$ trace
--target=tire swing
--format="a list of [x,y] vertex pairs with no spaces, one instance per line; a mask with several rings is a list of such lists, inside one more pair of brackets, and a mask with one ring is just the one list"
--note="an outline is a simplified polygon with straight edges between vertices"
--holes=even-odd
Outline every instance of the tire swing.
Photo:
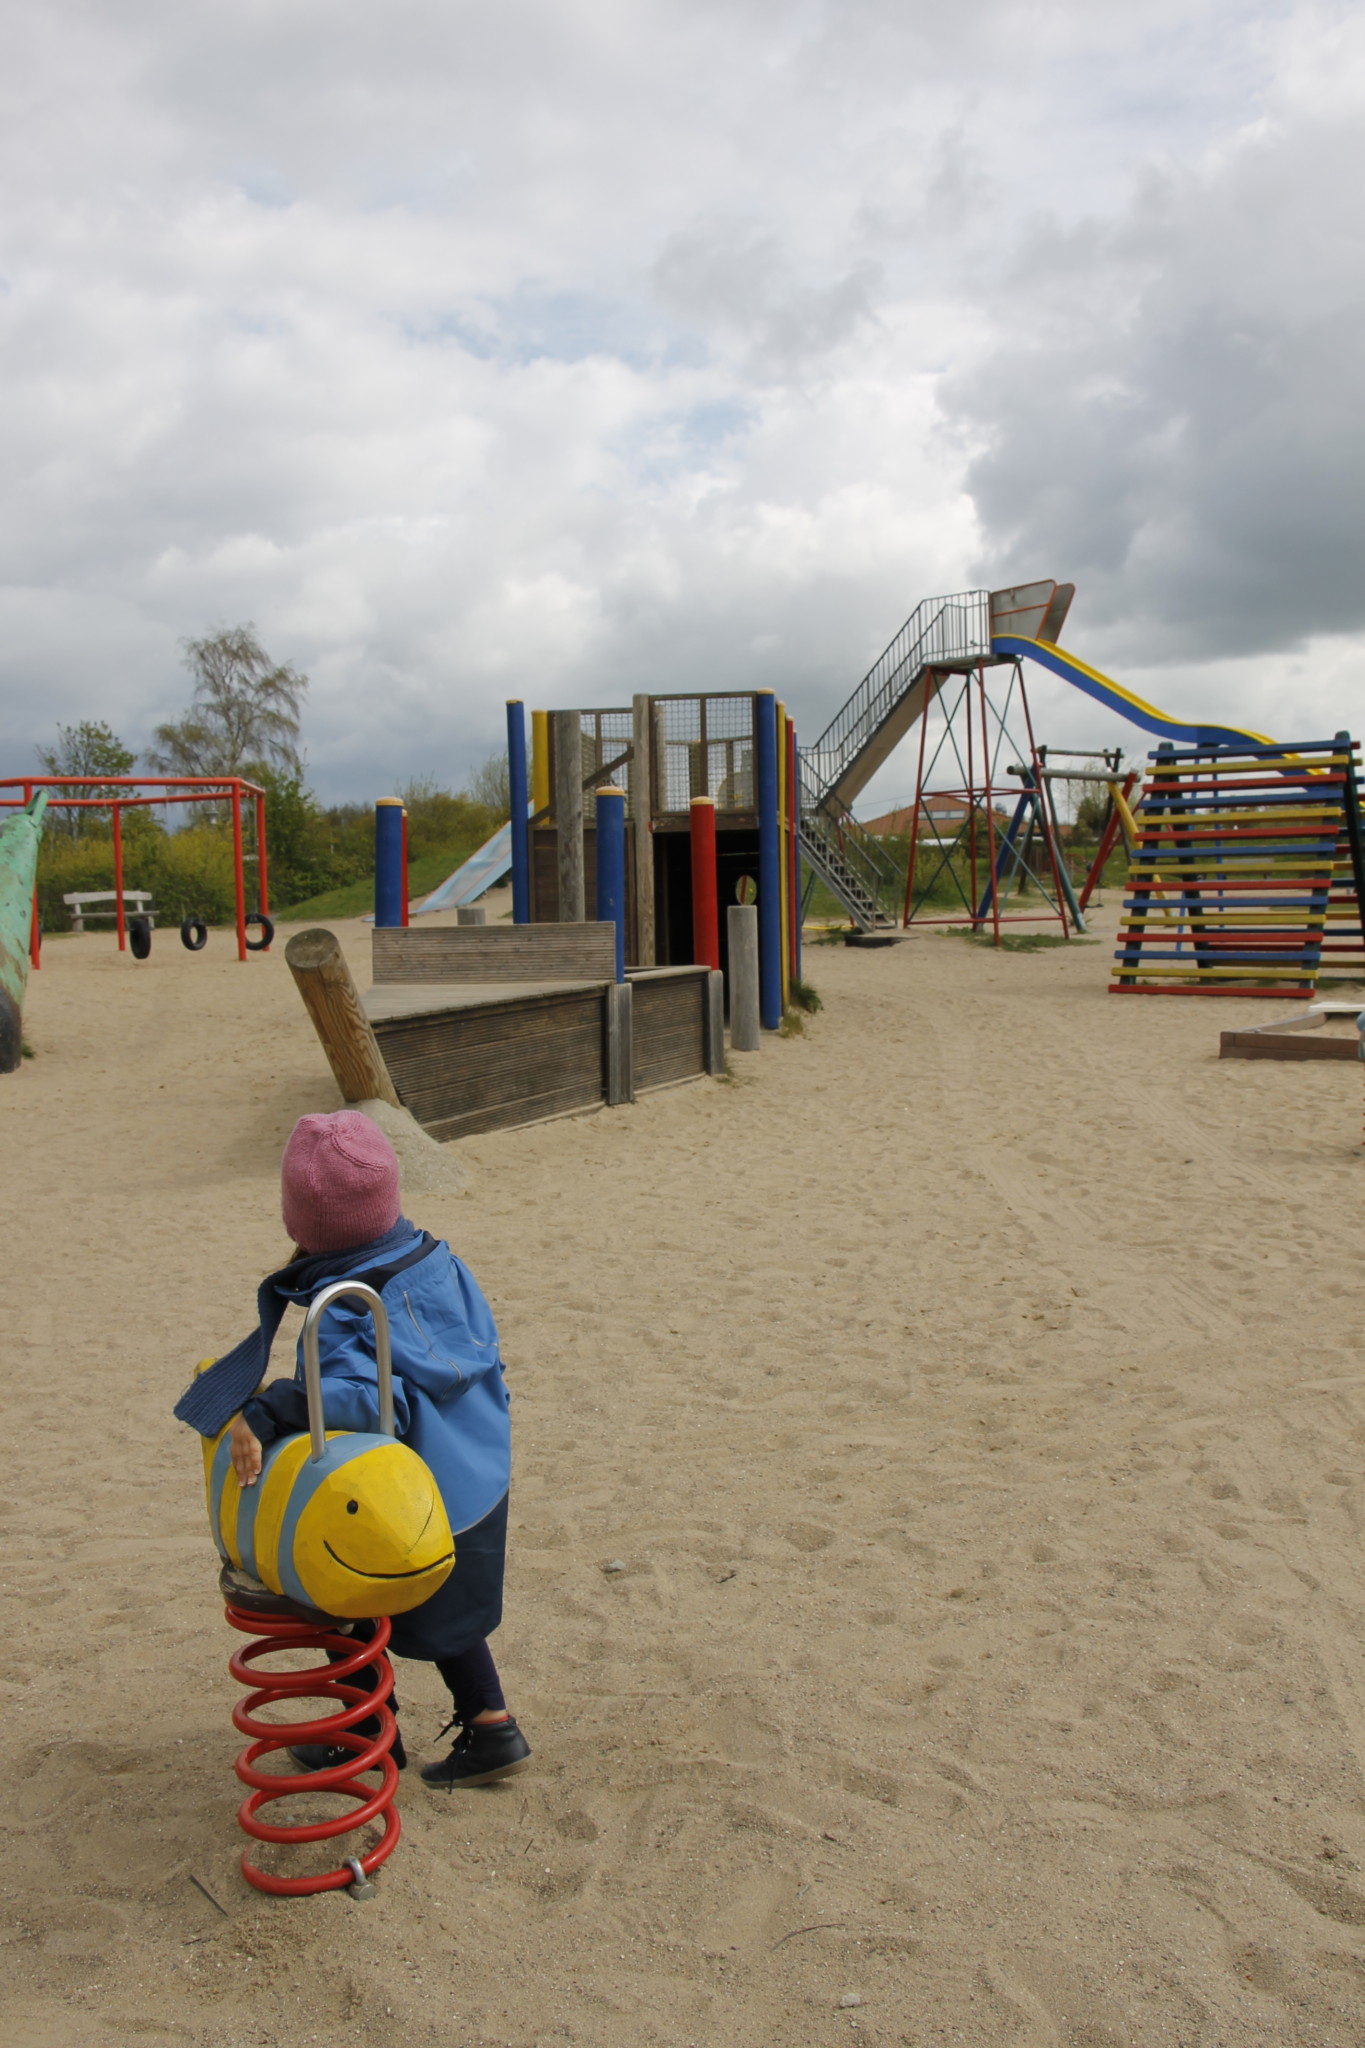
[[126,927],[129,947],[135,959],[144,961],[149,957],[152,946],[152,926],[149,917],[137,915],[129,919]]
[[251,912],[246,915],[244,922],[247,927],[259,927],[261,931],[261,938],[254,940],[249,937],[244,941],[248,950],[257,951],[269,949],[274,937],[274,926],[270,917],[262,912]]
[[204,920],[196,916],[186,916],[180,925],[180,936],[182,944],[189,952],[197,952],[203,949],[207,942],[208,928]]

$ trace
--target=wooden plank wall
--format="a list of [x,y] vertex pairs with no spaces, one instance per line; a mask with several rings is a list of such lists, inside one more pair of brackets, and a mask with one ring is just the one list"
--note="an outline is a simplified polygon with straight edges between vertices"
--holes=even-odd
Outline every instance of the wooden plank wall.
[[[557,833],[553,824],[541,823],[530,832],[531,915],[540,923],[557,922],[559,909]],[[626,823],[625,961],[627,966],[638,965],[638,921],[636,915],[636,864],[634,856],[634,822],[628,818]],[[586,826],[584,832],[584,880],[586,905],[590,911],[596,906],[596,864],[595,827]]]
[[1355,776],[1353,744],[1344,734],[1339,741],[1162,749],[1153,755],[1136,820],[1139,836],[1130,861],[1110,992],[1277,998],[1311,995],[1319,970],[1344,818],[1347,779]]
[[708,987],[707,971],[671,976],[636,976],[632,981],[634,1020],[634,1084],[636,1092],[705,1072],[705,1011]]
[[605,1089],[604,1055],[606,1039],[603,989],[551,993],[497,1006],[376,1024],[375,1034],[402,1103],[434,1138],[443,1141],[528,1122],[601,1102]]
[[615,980],[615,934],[611,923],[444,926],[425,929],[378,927],[372,937],[373,978],[376,984],[408,983],[585,980]]

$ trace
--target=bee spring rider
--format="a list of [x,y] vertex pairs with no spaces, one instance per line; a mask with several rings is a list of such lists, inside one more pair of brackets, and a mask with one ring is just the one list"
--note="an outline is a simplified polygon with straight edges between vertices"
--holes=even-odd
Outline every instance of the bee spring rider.
[[[302,1338],[309,1430],[268,1444],[256,1486],[239,1488],[230,1460],[230,1423],[203,1447],[209,1523],[222,1560],[221,1584],[230,1626],[258,1638],[229,1659],[231,1676],[251,1691],[232,1711],[233,1726],[252,1739],[235,1761],[236,1774],[251,1790],[238,1811],[240,1826],[257,1841],[302,1843],[326,1840],[380,1820],[384,1831],[371,1851],[321,1875],[283,1878],[255,1867],[248,1847],[240,1858],[243,1877],[257,1889],[284,1896],[351,1887],[358,1897],[371,1896],[370,1876],[395,1849],[401,1830],[392,1802],[399,1775],[390,1753],[397,1726],[387,1702],[394,1682],[386,1656],[390,1615],[407,1612],[429,1598],[454,1568],[454,1544],[443,1502],[427,1465],[395,1435],[388,1317],[378,1292],[362,1282],[341,1280],[321,1290],[307,1309]],[[374,1320],[381,1433],[326,1431],[317,1327],[330,1306],[345,1297],[363,1302]],[[280,1826],[260,1818],[261,1809],[275,1801],[326,1790],[358,1801],[356,1809],[309,1825]],[[268,1754],[301,1744],[331,1744],[356,1753],[339,1767],[293,1775],[263,1772],[258,1767]],[[304,1722],[261,1721],[258,1712],[272,1703],[304,1698],[342,1702],[342,1711]],[[289,1672],[259,1669],[260,1660],[284,1649],[317,1649],[340,1660]],[[377,1621],[372,1639],[356,1644],[347,1631],[360,1618]],[[371,1717],[380,1724],[372,1739],[352,1731]],[[383,1773],[378,1790],[358,1781],[377,1767]],[[371,1686],[354,1681],[372,1672]]]

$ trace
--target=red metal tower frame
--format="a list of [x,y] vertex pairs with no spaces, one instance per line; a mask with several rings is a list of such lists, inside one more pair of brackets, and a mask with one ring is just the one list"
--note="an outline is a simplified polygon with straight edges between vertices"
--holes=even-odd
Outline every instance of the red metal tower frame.
[[[112,811],[116,925],[119,950],[126,950],[121,813],[128,809],[171,803],[230,802],[231,808],[238,959],[248,958],[244,865],[243,802],[254,805],[259,915],[268,917],[268,885],[264,789],[241,777],[121,777],[25,776],[0,779],[0,808],[23,808],[40,788],[53,792],[84,787],[101,793],[87,796],[49,795],[49,808],[87,808]],[[34,968],[41,966],[37,894],[35,886],[29,954]],[[138,793],[125,796],[107,794],[123,788]],[[162,794],[142,794],[150,789]]]

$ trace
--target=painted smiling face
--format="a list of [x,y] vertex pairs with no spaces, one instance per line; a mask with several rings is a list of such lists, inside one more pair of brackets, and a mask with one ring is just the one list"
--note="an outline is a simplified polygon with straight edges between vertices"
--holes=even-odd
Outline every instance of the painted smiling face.
[[258,1484],[241,1490],[231,1469],[227,1430],[204,1450],[209,1521],[221,1556],[250,1573],[273,1591],[339,1618],[358,1619],[406,1613],[428,1599],[454,1568],[454,1544],[445,1509],[430,1470],[410,1448],[387,1436],[347,1432],[329,1432],[323,1458],[313,1462],[307,1435],[288,1436],[266,1447]]

